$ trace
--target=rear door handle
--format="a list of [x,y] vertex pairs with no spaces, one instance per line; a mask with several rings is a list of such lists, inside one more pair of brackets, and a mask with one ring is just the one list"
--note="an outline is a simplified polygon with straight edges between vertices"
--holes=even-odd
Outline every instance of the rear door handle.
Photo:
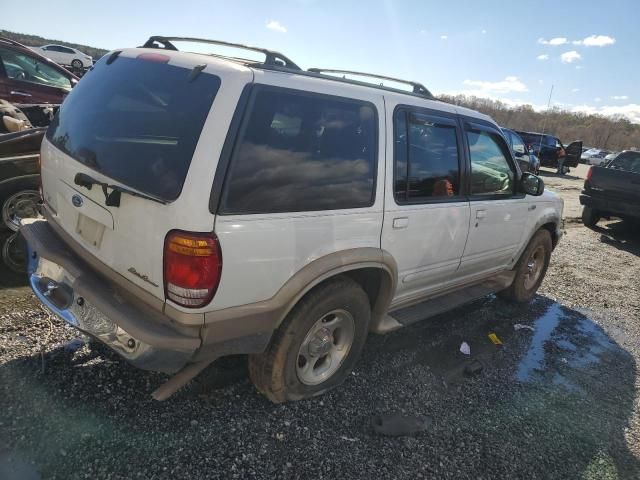
[[397,218],[393,218],[393,228],[396,229],[400,229],[407,228],[408,226],[409,221],[408,217],[401,217]]
[[478,219],[482,219],[486,217],[486,210],[477,210],[476,213],[476,218]]
[[535,210],[538,207],[535,204],[534,205],[530,205],[528,208],[529,211]]
[[15,95],[27,97],[32,97],[32,95],[26,92],[18,91],[10,91],[11,96],[12,95]]

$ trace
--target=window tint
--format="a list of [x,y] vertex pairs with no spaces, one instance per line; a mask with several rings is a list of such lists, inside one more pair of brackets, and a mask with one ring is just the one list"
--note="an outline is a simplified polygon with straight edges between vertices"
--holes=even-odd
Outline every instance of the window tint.
[[204,124],[220,84],[219,77],[203,72],[194,79],[189,81],[191,69],[136,59],[120,57],[110,65],[101,62],[74,87],[47,130],[47,138],[57,147],[85,165],[110,177],[122,184],[166,200],[174,200],[179,196]]
[[42,62],[36,58],[23,53],[4,48],[0,48],[0,61],[2,61],[7,77],[16,80],[60,88],[71,89],[71,84],[70,79],[54,68],[47,64]]
[[515,174],[507,158],[509,154],[505,143],[498,135],[482,131],[468,131],[467,135],[469,146],[471,162],[471,193],[475,195],[498,194],[513,194]]
[[397,202],[415,201],[421,199],[448,197],[458,195],[460,186],[459,177],[458,151],[455,124],[446,121],[438,122],[438,119],[409,112],[405,110],[398,110],[395,115],[394,136],[395,182],[394,193]]
[[246,117],[232,158],[223,196],[222,212],[227,213],[264,213],[325,210],[366,207],[372,204],[374,196],[377,126],[375,109],[368,103],[328,96],[314,95],[299,92],[261,88],[256,93],[249,113]]
[[518,135],[513,133],[509,132],[511,137],[512,149],[514,153],[518,154],[523,155],[527,152],[526,148],[524,144]]
[[76,53],[73,49],[65,47],[59,47],[61,52],[70,54],[74,54]]
[[608,168],[617,169],[635,173],[640,173],[640,153],[636,152],[625,152],[620,154],[609,164]]

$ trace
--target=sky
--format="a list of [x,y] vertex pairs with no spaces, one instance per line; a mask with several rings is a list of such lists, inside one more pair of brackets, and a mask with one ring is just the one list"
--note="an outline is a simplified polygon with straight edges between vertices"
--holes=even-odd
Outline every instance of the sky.
[[377,73],[421,82],[435,94],[465,94],[498,99],[510,105],[531,104],[537,109],[546,109],[553,84],[552,106],[568,110],[609,115],[623,115],[640,124],[640,65],[637,60],[640,47],[637,0],[582,1],[574,0],[545,0],[508,2],[493,0],[474,1],[314,0],[237,0],[231,1],[177,0],[111,0],[107,1],[29,0],[28,15],[20,1],[0,0],[0,28],[109,49],[141,45],[151,34],[210,38],[259,46],[281,51],[302,67],[337,68]]

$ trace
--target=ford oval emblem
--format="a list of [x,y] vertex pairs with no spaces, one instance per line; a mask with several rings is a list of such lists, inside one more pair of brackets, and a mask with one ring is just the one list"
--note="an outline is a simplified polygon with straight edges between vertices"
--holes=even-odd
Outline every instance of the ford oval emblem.
[[83,203],[83,200],[81,196],[76,194],[75,193],[72,197],[72,204],[76,207],[81,207]]

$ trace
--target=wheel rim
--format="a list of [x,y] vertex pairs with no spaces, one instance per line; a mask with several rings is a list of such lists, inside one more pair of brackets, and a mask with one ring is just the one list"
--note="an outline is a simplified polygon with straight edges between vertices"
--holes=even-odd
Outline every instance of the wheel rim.
[[73,60],[72,62],[72,66],[76,68],[81,68],[83,64],[82,63],[81,61],[77,60]]
[[40,216],[39,209],[40,196],[38,191],[31,190],[23,190],[9,197],[4,203],[2,207],[2,219],[4,223],[10,230],[15,231],[19,229],[21,219],[28,218],[36,218]]
[[298,378],[304,385],[317,385],[331,378],[338,370],[348,355],[354,340],[355,332],[355,322],[352,315],[345,310],[339,309],[329,312],[316,321],[307,334],[299,349],[296,361],[296,370]]
[[18,241],[18,233],[16,232],[7,238],[2,248],[2,257],[3,261],[9,268],[15,272],[20,273],[26,272],[26,250],[24,242]]
[[524,285],[527,290],[533,288],[540,277],[543,269],[545,258],[544,249],[542,246],[538,246],[530,255],[527,260],[524,281]]

